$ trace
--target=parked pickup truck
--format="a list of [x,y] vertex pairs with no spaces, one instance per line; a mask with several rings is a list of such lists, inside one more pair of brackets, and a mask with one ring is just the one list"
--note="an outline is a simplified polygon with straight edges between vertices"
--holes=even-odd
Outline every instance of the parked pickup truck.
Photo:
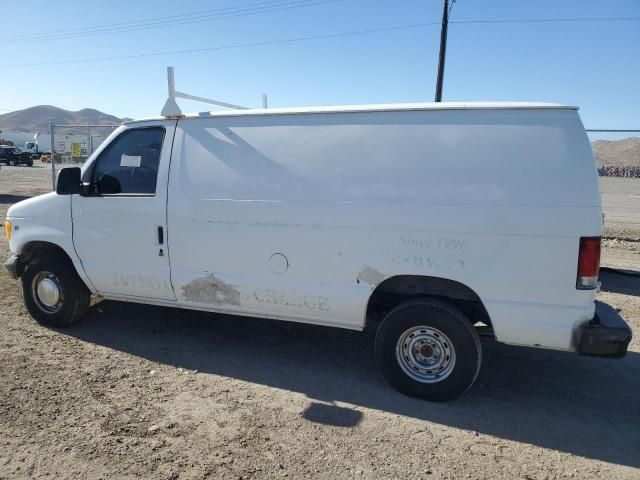
[[5,265],[14,277],[21,279],[26,308],[39,323],[60,328],[77,322],[89,308],[91,295],[117,300],[309,323],[356,330],[376,329],[375,355],[387,382],[408,395],[442,402],[464,393],[478,377],[482,355],[479,332],[508,344],[556,349],[604,357],[625,356],[632,332],[615,309],[593,299],[598,283],[602,215],[597,173],[591,147],[576,108],[552,104],[496,103],[441,103],[253,110],[156,118],[126,123],[115,131],[80,168],[65,168],[59,172],[56,191],[17,203],[8,210],[6,228],[12,255]]
[[12,166],[21,165],[33,166],[33,161],[29,153],[25,152],[18,148],[14,146],[4,145],[0,145],[0,163],[4,163]]

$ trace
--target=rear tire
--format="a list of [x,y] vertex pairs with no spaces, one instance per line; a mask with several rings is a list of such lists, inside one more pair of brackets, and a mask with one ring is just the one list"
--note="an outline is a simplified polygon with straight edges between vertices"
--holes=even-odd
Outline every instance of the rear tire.
[[393,387],[406,395],[432,401],[447,401],[462,395],[472,386],[478,375],[481,364],[481,346],[479,337],[470,320],[459,310],[453,306],[442,301],[429,299],[419,299],[400,304],[387,315],[378,329],[375,342],[376,357],[384,377]]
[[21,278],[24,303],[31,316],[39,323],[45,326],[58,328],[67,327],[79,321],[89,307],[90,301],[90,292],[82,281],[69,261],[59,256],[52,256],[47,258],[40,259],[28,264]]
[[10,165],[8,166],[14,166],[16,165],[16,161],[14,160],[9,160],[8,164]]

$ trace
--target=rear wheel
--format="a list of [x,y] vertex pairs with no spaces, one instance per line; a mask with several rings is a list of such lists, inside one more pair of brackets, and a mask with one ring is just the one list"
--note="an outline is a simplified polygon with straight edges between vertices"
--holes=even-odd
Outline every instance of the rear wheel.
[[393,309],[384,319],[378,330],[375,343],[377,360],[384,376],[389,383],[398,390],[407,395],[433,401],[444,401],[452,399],[466,392],[476,380],[481,364],[481,346],[478,334],[469,319],[455,307],[442,301],[427,299],[420,299],[406,302]]
[[25,305],[31,316],[42,325],[53,327],[65,327],[76,323],[88,309],[90,301],[90,292],[79,277],[68,260],[58,257],[52,257],[34,261],[27,266],[21,278],[23,295]]
[[14,166],[16,165],[16,161],[14,160],[9,160],[8,164],[10,165],[8,166]]

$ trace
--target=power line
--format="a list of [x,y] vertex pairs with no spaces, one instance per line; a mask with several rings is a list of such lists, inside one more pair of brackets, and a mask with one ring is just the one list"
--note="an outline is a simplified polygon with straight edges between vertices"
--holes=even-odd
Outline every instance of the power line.
[[243,7],[247,8],[276,3],[284,0],[265,0],[263,1],[232,7],[228,7],[217,9],[202,10],[183,14],[158,17],[154,17],[143,19],[124,22],[120,22],[109,24],[96,25],[78,28],[68,29],[51,30],[42,32],[3,36],[0,36],[0,40],[16,38],[46,36],[54,34],[59,34],[81,32],[89,30],[109,28],[124,26],[156,21],[169,20],[173,19],[218,12],[218,13]]
[[456,3],[456,0],[452,0],[451,4],[448,9],[448,14],[449,18],[451,16],[451,12],[453,8],[455,3]]
[[106,25],[79,29],[63,30],[30,34],[17,35],[9,37],[0,38],[0,45],[4,45],[41,42],[45,41],[69,39],[154,29],[220,20],[308,7],[340,2],[344,0],[270,0],[239,6],[213,10],[209,10],[180,15]]
[[631,22],[640,21],[640,17],[577,17],[573,18],[548,18],[526,19],[489,19],[467,20],[450,21],[449,23],[462,24],[469,24],[480,23],[490,24],[513,23],[558,23],[581,22],[602,22],[606,21],[617,22]]
[[[172,55],[190,54],[231,49],[255,47],[292,43],[306,41],[344,37],[421,28],[441,24],[439,22],[420,23],[343,32],[298,37],[266,41],[232,44],[217,46],[156,52],[138,54],[55,61],[0,65],[5,68],[12,67],[27,67],[51,65],[94,63],[100,62]],[[466,20],[450,21],[451,24],[498,23],[534,23],[586,21],[640,21],[640,17],[601,17],[593,18],[537,19],[478,20]]]
[[[99,25],[77,29],[67,29],[27,34],[22,34],[0,37],[0,45],[6,45],[24,43],[33,43],[52,40],[69,39],[91,36],[105,35],[160,28],[261,14],[338,2],[344,0],[263,0],[263,1],[231,7],[199,11],[183,14],[110,24]],[[464,24],[471,23],[543,23],[576,22],[621,21],[639,21],[640,17],[595,17],[577,18],[510,19],[498,20],[489,19],[452,21],[448,23]],[[451,5],[451,9],[455,0]]]
[[267,41],[223,45],[219,46],[146,53],[140,54],[82,59],[32,63],[2,65],[3,68],[10,67],[25,67],[50,65],[88,63],[128,59],[132,59],[159,56],[198,53],[212,51],[241,48],[293,43],[303,41],[334,38],[374,33],[411,29],[435,25],[439,25],[439,22],[431,22],[427,23],[423,23],[380,28],[336,33],[324,34]]

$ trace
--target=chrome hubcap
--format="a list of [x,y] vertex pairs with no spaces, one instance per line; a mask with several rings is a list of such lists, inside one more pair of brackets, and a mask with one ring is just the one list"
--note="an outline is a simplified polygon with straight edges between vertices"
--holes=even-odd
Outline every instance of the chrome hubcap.
[[435,383],[443,381],[451,374],[455,366],[456,356],[452,343],[446,335],[435,328],[423,326],[418,326],[407,330],[401,335],[397,343],[396,352],[397,361],[404,372],[413,379],[422,383]]
[[32,289],[33,297],[40,309],[48,313],[54,313],[60,310],[62,306],[62,290],[60,282],[56,276],[49,272],[39,272],[34,278],[32,284]]

